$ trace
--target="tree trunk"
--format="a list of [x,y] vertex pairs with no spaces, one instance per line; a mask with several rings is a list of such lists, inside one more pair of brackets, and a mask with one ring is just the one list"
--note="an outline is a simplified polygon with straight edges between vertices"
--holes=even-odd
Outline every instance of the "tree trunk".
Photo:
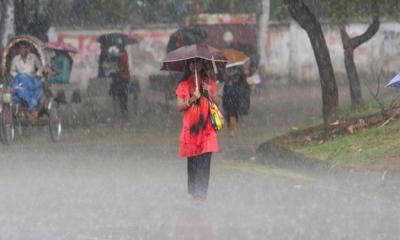
[[284,1],[291,15],[297,22],[307,33],[311,43],[319,70],[320,80],[322,95],[323,115],[325,131],[328,133],[329,127],[338,123],[338,90],[328,47],[320,24],[315,16],[304,3],[302,0],[284,0]]
[[352,111],[358,111],[362,110],[363,106],[363,102],[361,85],[356,66],[354,59],[354,50],[359,46],[365,42],[369,40],[375,35],[379,28],[380,24],[379,17],[375,16],[373,21],[368,28],[364,33],[356,37],[350,38],[346,31],[345,26],[340,26],[340,32],[343,45],[345,59],[344,59],[347,76],[349,83]]
[[265,48],[267,40],[268,29],[268,25],[270,13],[270,0],[262,0],[262,14],[260,18],[259,26],[259,30],[258,37],[259,35],[258,43],[258,47],[260,55],[260,66],[264,71],[266,68],[267,61],[266,52],[266,48]]
[[14,10],[14,1],[12,0],[1,0],[0,3],[1,8],[0,9],[0,34],[1,38],[0,47],[0,53],[1,53],[4,47],[10,39],[12,37],[15,35],[15,31]]

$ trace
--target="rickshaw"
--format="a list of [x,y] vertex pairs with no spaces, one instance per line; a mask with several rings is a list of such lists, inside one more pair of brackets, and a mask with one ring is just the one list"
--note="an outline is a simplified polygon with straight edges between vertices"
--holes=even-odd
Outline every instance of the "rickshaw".
[[[5,47],[2,54],[1,71],[2,69],[3,82],[1,86],[1,126],[0,131],[4,145],[10,145],[14,142],[16,134],[21,137],[23,126],[43,126],[48,125],[52,141],[56,142],[60,140],[62,131],[62,124],[61,117],[59,113],[59,106],[58,102],[54,100],[47,78],[47,70],[50,68],[49,63],[49,58],[44,43],[35,37],[27,35],[14,36]],[[11,64],[12,60],[17,54],[17,48],[21,43],[28,46],[29,52],[37,56],[43,67],[43,74],[41,78],[43,85],[43,95],[40,102],[36,107],[37,111],[37,115],[30,115],[27,102],[20,98],[16,93],[21,86],[13,81],[14,79],[11,75]]]

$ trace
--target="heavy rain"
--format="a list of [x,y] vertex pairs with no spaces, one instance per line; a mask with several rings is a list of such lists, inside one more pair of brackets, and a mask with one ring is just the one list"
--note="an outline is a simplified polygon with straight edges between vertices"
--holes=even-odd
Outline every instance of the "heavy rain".
[[0,0],[0,102],[0,239],[121,240],[152,239],[241,239],[284,239],[309,240],[331,239],[394,240],[400,237],[400,91],[400,3],[396,0],[161,0]]

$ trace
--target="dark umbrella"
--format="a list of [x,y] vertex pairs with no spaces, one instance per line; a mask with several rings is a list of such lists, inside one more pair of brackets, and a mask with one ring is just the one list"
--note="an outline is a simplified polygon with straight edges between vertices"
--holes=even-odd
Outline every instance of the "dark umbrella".
[[185,66],[185,62],[188,60],[198,58],[209,61],[214,65],[222,68],[226,65],[227,61],[222,51],[205,44],[193,44],[193,45],[181,47],[168,53],[167,54],[163,62],[161,70],[174,71],[183,71]]
[[207,37],[207,33],[204,30],[197,26],[191,26],[189,27],[184,27],[179,29],[170,36],[167,46],[167,52],[169,52],[177,49],[183,46],[186,46],[194,44],[200,44],[204,42]]
[[107,33],[109,34],[104,34],[98,37],[97,41],[102,45],[110,46],[115,45],[127,45],[137,43],[137,39],[134,36],[121,33]]
[[[222,51],[205,44],[192,44],[194,45],[186,46],[182,47],[168,53],[166,57],[163,62],[163,66],[162,66],[161,70],[176,71],[183,71],[187,60],[194,59],[200,59],[211,62],[215,72],[217,73],[217,68],[219,67],[224,68],[227,62],[227,60],[224,55]],[[195,71],[196,83],[196,89],[198,89],[198,84],[197,71]]]

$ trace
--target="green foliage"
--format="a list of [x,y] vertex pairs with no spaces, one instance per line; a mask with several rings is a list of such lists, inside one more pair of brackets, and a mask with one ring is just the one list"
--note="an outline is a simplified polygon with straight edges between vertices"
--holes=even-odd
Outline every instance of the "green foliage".
[[399,19],[400,1],[396,0],[326,0],[322,1],[316,0],[303,0],[310,8],[315,14],[317,17],[327,19],[332,21],[338,25],[347,25],[351,21],[362,21],[366,20],[369,21],[373,15],[378,14],[386,18]]
[[339,25],[347,25],[351,19],[364,18],[370,15],[376,10],[377,5],[375,0],[336,0],[334,1],[330,1],[328,5],[330,9],[330,18]]
[[283,0],[272,0],[271,3],[271,12],[270,19],[275,20],[279,20],[286,19],[288,16],[288,14],[286,10],[285,6],[283,2]]
[[241,0],[221,0],[217,1],[213,0],[199,0],[199,2],[202,6],[205,13],[260,13],[261,9],[262,9],[261,4],[261,0],[249,0],[245,1]]

